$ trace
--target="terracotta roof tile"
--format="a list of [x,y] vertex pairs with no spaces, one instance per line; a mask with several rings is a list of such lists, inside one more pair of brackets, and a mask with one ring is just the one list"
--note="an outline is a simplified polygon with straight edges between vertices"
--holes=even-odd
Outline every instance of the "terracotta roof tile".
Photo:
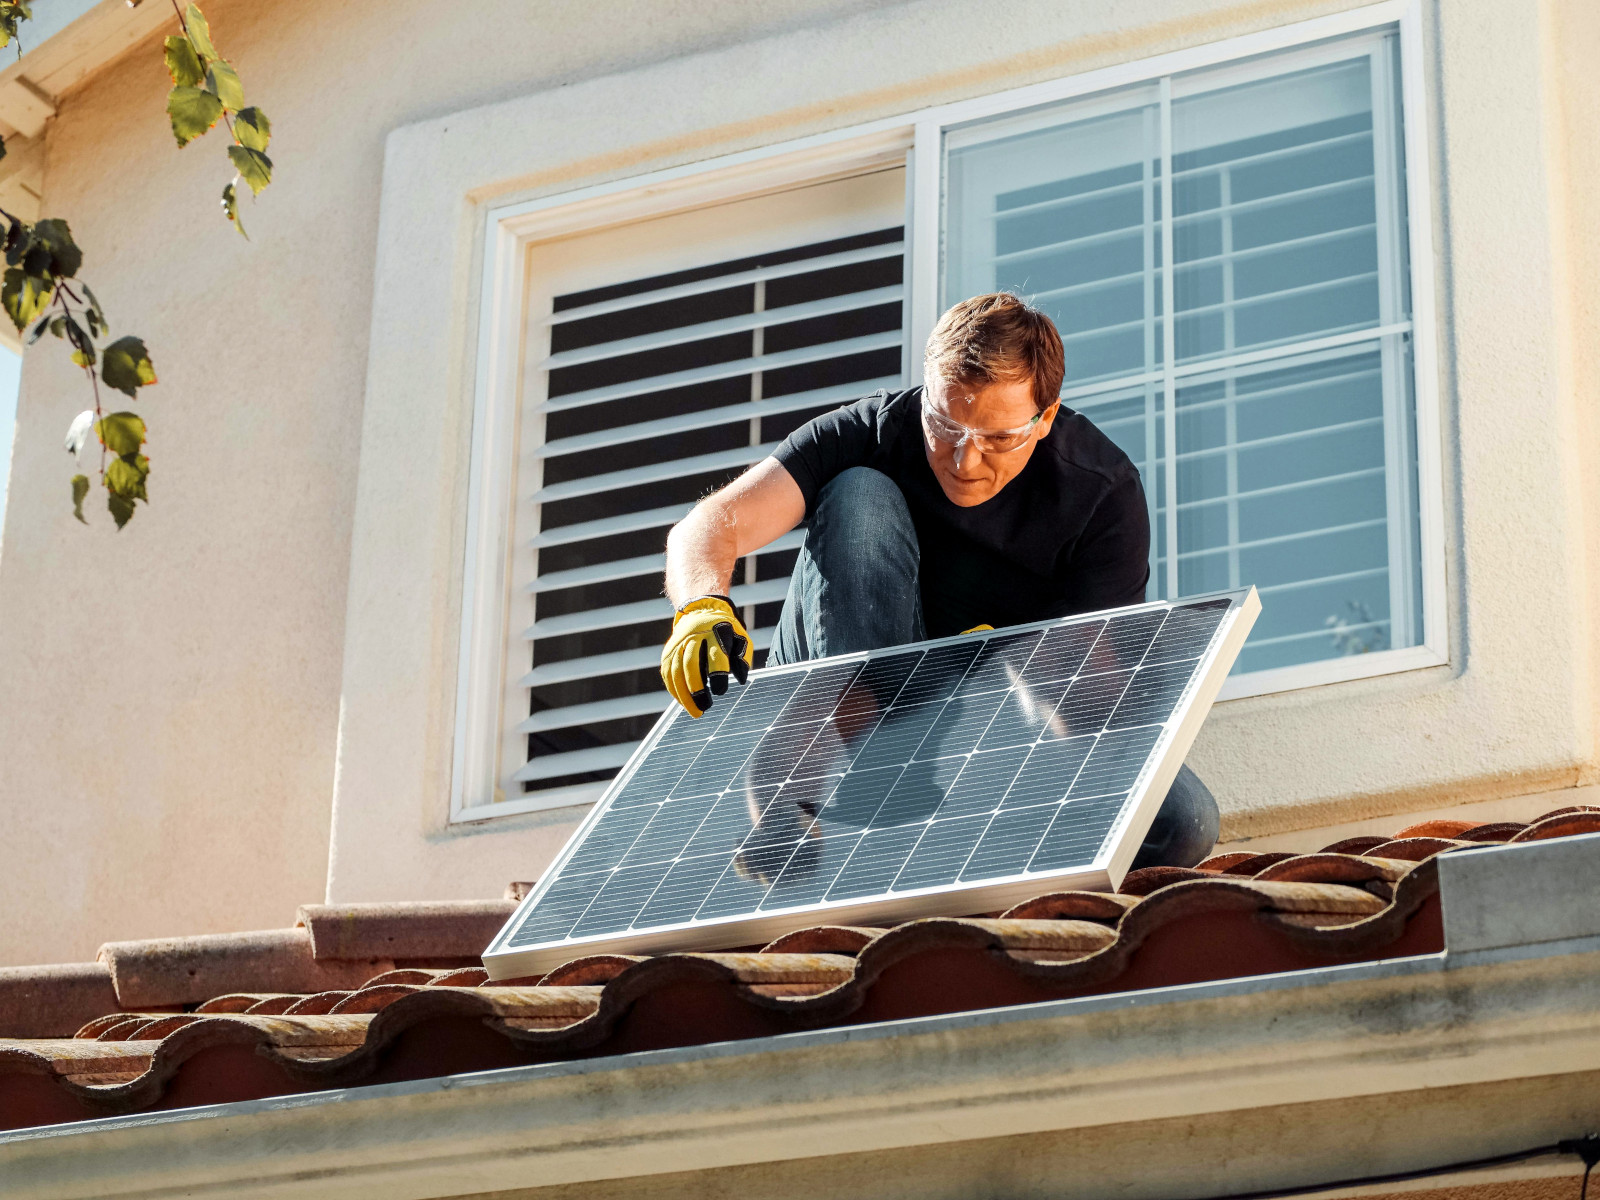
[[1444,851],[1471,844],[1461,840],[1424,836],[1391,839],[1360,852],[1365,856],[1418,862]]
[[388,904],[304,905],[298,910],[297,923],[308,931],[314,959],[370,959],[410,960],[461,956],[463,947],[477,947],[467,953],[479,954],[514,912],[517,902],[508,899],[495,901]]
[[224,991],[311,992],[337,988],[353,988],[380,971],[394,969],[392,960],[370,956],[357,960],[317,960],[313,955],[311,935],[303,928],[110,943],[100,949],[98,960],[109,968],[118,1004],[125,1006],[199,1003]]
[[0,968],[0,1035],[35,1038],[67,1035],[88,1020],[120,1007],[109,969],[99,962],[48,966]]
[[[1434,855],[1487,841],[1547,837],[1600,829],[1600,811],[1571,809],[1523,826],[1432,822],[1401,831],[1406,837],[1348,839],[1316,853],[1223,854],[1194,869],[1153,868],[1128,874],[1121,893],[1049,892],[995,915],[915,920],[887,929],[824,924],[787,934],[762,949],[641,956],[606,954],[579,957],[536,980],[489,982],[482,968],[446,969],[481,950],[511,905],[306,907],[295,930],[107,946],[100,964],[0,972],[0,1056],[0,1128],[438,1075],[1187,983],[1438,951],[1444,945]],[[31,995],[53,1010],[44,1020],[24,1000]],[[395,960],[430,959],[433,965],[395,967]]]
[[1249,856],[1220,869],[1221,873],[1232,875],[1253,876],[1271,865],[1296,856],[1293,852],[1283,851],[1272,851]]
[[1354,854],[1360,854],[1394,839],[1377,835],[1359,835],[1338,841],[1322,848],[1324,852]]
[[1530,824],[1509,840],[1516,842],[1528,841],[1579,834],[1600,832],[1600,810],[1588,808],[1562,810],[1549,814]]

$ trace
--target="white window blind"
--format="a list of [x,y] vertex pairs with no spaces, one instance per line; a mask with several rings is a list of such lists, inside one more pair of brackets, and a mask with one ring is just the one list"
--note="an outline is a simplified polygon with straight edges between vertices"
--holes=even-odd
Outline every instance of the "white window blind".
[[[896,224],[795,245],[793,228],[755,231],[771,248],[719,261],[710,247],[695,266],[554,295],[543,319],[549,354],[531,365],[536,397],[525,420],[531,447],[519,526],[532,532],[519,550],[526,623],[510,631],[512,660],[523,664],[512,692],[522,700],[512,739],[521,762],[510,774],[522,793],[572,788],[610,778],[670,701],[656,671],[661,647],[670,629],[671,606],[661,595],[666,530],[700,498],[766,455],[789,432],[817,414],[870,391],[902,384],[903,230]],[[802,535],[798,530],[740,562],[731,591],[763,659]],[[874,214],[845,212],[838,223],[862,227]],[[903,172],[893,172],[894,211],[902,204]],[[748,218],[729,204],[719,219],[736,223]],[[675,248],[678,261],[695,261],[693,245]],[[679,231],[664,223],[660,235],[669,242]]]
[[952,130],[946,134],[942,306],[972,294],[1008,287],[1030,296],[1057,319],[1067,351],[1063,398],[1112,436],[1141,467],[1153,521],[1151,596],[1175,597],[1253,583],[1262,591],[1263,612],[1235,670],[1247,672],[1420,643],[1422,637],[1419,538],[1400,117],[1393,34],[1369,37],[1186,75]]

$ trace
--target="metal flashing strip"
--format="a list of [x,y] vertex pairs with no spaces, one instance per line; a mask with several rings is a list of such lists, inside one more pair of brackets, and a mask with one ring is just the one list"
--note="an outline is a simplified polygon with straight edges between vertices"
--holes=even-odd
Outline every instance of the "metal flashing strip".
[[1554,942],[1575,942],[1600,936],[1600,834],[1582,834],[1542,840],[1453,851],[1438,858],[1447,954],[1453,955]]

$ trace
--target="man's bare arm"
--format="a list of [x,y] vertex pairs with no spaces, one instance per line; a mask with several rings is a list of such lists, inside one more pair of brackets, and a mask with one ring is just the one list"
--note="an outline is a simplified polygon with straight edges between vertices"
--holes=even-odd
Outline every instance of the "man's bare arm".
[[727,595],[736,561],[793,529],[805,516],[805,501],[798,485],[775,457],[760,461],[723,488],[704,499],[670,531],[667,543],[666,592],[675,607],[699,595]]

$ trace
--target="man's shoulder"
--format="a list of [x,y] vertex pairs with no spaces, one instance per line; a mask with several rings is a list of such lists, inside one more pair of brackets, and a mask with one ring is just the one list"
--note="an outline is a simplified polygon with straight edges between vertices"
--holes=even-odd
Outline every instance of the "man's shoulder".
[[906,428],[908,414],[916,414],[920,406],[921,387],[903,389],[881,389],[865,395],[835,411],[848,416],[873,429],[881,442],[893,441]]
[[919,405],[922,388],[917,386],[912,388],[896,389],[881,388],[858,399],[851,405],[879,415],[891,415],[898,416],[913,410]]
[[1063,469],[1096,477],[1107,489],[1138,475],[1138,469],[1125,452],[1088,417],[1063,405],[1046,443]]

